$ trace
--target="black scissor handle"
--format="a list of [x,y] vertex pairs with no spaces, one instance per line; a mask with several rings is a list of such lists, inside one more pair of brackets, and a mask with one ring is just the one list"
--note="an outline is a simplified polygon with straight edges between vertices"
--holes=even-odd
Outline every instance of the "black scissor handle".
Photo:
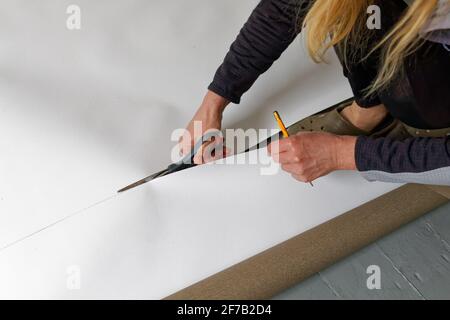
[[166,175],[168,174],[176,172],[196,166],[194,163],[194,158],[197,153],[201,148],[204,143],[209,141],[213,138],[222,138],[222,132],[218,130],[210,130],[197,140],[197,141],[189,154],[187,155],[181,160],[168,166]]

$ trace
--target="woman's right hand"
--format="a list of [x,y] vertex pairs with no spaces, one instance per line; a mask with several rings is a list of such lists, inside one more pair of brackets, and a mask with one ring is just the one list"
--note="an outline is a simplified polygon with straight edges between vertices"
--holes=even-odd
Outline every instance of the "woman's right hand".
[[[195,142],[202,137],[205,132],[209,130],[221,130],[222,115],[225,108],[229,103],[226,99],[209,90],[204,98],[202,103],[194,116],[187,126],[185,132],[179,141],[180,150],[184,156],[190,152],[191,152]],[[194,164],[200,164],[210,161],[203,156],[203,151],[208,143],[205,143],[202,149],[198,152],[194,158]]]

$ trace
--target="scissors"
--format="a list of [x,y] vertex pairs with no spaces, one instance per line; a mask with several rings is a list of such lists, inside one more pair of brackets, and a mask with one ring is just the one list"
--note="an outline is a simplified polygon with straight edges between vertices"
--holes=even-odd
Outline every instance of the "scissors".
[[[209,141],[213,138],[222,138],[222,132],[218,130],[211,130],[203,135],[196,143],[192,149],[189,154],[188,154],[179,161],[174,163],[170,165],[166,168],[147,177],[129,185],[117,191],[121,193],[134,188],[151,181],[164,176],[177,172],[190,168],[197,166],[193,161],[195,156],[205,142]],[[223,143],[219,143],[215,148],[223,148]]]

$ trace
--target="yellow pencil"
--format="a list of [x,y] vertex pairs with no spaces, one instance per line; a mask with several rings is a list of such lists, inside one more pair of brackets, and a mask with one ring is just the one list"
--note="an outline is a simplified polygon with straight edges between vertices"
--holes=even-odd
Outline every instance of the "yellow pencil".
[[[276,120],[280,129],[282,132],[284,138],[288,138],[289,136],[289,134],[278,112],[276,111],[273,112],[273,113]],[[313,183],[311,182],[309,182],[312,187],[313,185]]]
[[274,111],[273,113],[276,120],[283,134],[284,139],[289,137],[289,134],[282,120],[277,111]]

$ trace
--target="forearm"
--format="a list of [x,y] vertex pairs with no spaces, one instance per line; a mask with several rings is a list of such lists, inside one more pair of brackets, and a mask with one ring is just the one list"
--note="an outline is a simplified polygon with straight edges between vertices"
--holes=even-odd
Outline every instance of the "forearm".
[[356,170],[355,152],[356,146],[357,137],[349,136],[336,136],[336,141],[334,145],[335,161],[335,170]]
[[357,169],[362,173],[364,177],[371,181],[380,181],[402,183],[412,183],[445,185],[450,185],[450,138],[413,138],[403,141],[399,141],[387,138],[374,139],[365,137],[358,137],[355,147],[355,160]]
[[229,105],[230,101],[225,98],[222,96],[210,90],[208,90],[202,102],[201,107],[207,109],[207,111],[211,113],[222,114],[226,107]]
[[294,39],[299,31],[298,16],[300,9],[300,3],[306,3],[309,1],[275,0],[262,0],[254,10],[231,47],[222,64],[216,72],[213,82],[210,85],[208,89],[234,103],[239,103],[242,95],[249,89],[260,75],[269,69],[272,64],[276,61]]

